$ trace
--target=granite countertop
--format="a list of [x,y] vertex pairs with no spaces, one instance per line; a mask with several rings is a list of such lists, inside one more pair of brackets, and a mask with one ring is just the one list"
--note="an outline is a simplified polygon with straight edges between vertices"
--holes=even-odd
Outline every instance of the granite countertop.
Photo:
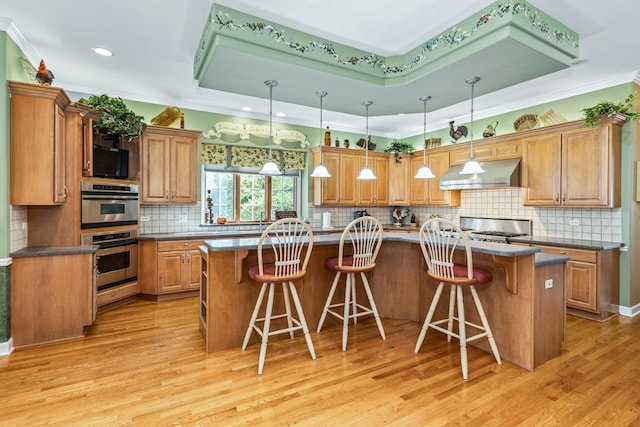
[[[483,253],[504,256],[516,256],[532,254],[540,252],[540,248],[520,245],[510,245],[501,243],[472,241],[470,244],[473,251]],[[258,244],[258,237],[238,237],[240,238],[217,239],[205,240],[205,244],[209,250],[214,251],[251,250],[256,249]],[[419,244],[419,233],[393,232],[385,232],[383,239],[385,241],[398,241]],[[330,234],[322,234],[314,236],[314,245],[325,245],[338,244],[341,238],[340,234]]]
[[570,257],[562,255],[551,254],[541,253],[535,253],[535,265],[536,267],[544,265],[548,265],[558,263],[562,263],[570,260]]
[[510,238],[511,242],[517,243],[534,244],[552,246],[558,246],[570,248],[594,250],[601,250],[599,251],[616,249],[625,245],[623,243],[588,240],[572,239],[568,238],[532,236],[526,236],[524,237],[518,237]]
[[73,254],[94,253],[98,250],[99,246],[97,245],[71,245],[67,246],[50,246],[26,247],[10,254],[12,258],[47,256],[69,255]]

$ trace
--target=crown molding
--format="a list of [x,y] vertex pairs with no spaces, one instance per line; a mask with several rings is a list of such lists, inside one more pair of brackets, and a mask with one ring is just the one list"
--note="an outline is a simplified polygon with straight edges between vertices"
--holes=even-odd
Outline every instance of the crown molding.
[[33,64],[39,64],[39,57],[35,51],[32,47],[27,41],[18,28],[12,20],[8,18],[0,17],[0,30],[5,31],[22,52],[25,57]]

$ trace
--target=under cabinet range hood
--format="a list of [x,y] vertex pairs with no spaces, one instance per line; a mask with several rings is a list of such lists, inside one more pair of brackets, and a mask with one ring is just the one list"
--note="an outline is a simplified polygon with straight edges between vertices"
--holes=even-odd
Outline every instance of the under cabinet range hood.
[[516,187],[520,187],[520,158],[513,159],[500,160],[485,162],[480,162],[481,167],[486,171],[485,173],[466,175],[461,175],[460,172],[465,165],[460,165],[452,166],[444,175],[440,181],[440,190],[484,189],[495,188]]

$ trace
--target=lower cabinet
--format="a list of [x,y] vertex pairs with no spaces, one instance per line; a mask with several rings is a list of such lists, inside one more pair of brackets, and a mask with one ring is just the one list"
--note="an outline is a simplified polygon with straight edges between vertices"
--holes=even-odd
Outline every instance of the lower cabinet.
[[200,239],[191,239],[188,240],[154,241],[141,240],[139,247],[139,274],[140,292],[144,294],[157,295],[165,295],[174,294],[178,296],[182,293],[190,291],[196,291],[200,290],[201,260],[198,248],[204,241]]
[[566,262],[565,275],[565,295],[568,313],[596,320],[604,320],[618,313],[619,297],[619,250],[606,250],[606,251],[544,246],[536,245],[545,253],[558,254],[570,257],[570,261]]
[[139,293],[139,286],[137,281],[134,281],[121,285],[110,288],[104,290],[98,291],[97,296],[97,306],[100,307],[119,301]]

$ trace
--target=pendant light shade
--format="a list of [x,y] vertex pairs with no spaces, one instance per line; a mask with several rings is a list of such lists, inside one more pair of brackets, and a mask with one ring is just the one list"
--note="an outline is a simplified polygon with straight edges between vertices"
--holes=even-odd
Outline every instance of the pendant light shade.
[[[323,141],[321,137],[320,144],[320,161],[313,171],[310,176],[316,178],[327,178],[331,176],[327,169],[323,164],[322,149]],[[323,124],[322,115],[323,109],[322,107],[323,103],[323,99],[327,94],[327,92],[320,90],[316,94],[320,99],[320,134],[322,137]]]
[[473,114],[474,110],[473,106],[474,96],[474,89],[475,85],[480,79],[480,77],[472,77],[465,80],[466,83],[471,85],[471,119],[470,128],[471,126],[470,135],[471,135],[470,140],[470,158],[465,164],[463,168],[460,172],[460,174],[473,174],[484,173],[486,172],[474,158],[473,143],[473,134],[474,130],[473,123]]
[[[435,177],[431,170],[426,164],[426,145],[423,150],[423,165],[419,169],[414,177],[414,178],[419,179],[430,179]],[[431,99],[431,96],[422,96],[418,99],[423,102],[424,106],[423,117],[423,141],[426,141],[426,105],[427,101]]]
[[263,167],[259,173],[263,175],[280,175],[282,174],[273,158],[272,153],[272,95],[273,87],[277,86],[278,82],[274,80],[268,80],[264,82],[269,88],[269,160],[265,163]]
[[371,101],[363,101],[362,104],[366,109],[366,125],[365,148],[365,167],[361,171],[357,178],[359,180],[372,180],[376,179],[376,177],[372,170],[368,166],[368,157],[369,145],[368,122],[368,112],[369,106],[374,103]]

